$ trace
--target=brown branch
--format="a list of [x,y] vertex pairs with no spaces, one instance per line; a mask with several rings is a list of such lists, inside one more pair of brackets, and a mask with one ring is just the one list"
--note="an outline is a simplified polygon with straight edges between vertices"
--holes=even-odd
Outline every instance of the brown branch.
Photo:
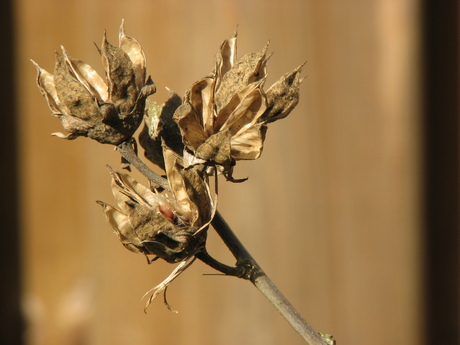
[[123,143],[117,146],[117,150],[119,151],[123,158],[137,169],[152,182],[168,190],[169,185],[167,180],[154,172],[138,157],[133,148],[132,143],[127,142],[123,142]]
[[[328,345],[324,338],[309,325],[265,273],[239,240],[232,230],[218,211],[211,223],[216,231],[237,260],[237,266],[233,267],[225,265],[214,259],[205,251],[198,253],[196,257],[213,268],[225,274],[250,280],[254,285],[270,302],[281,314],[300,336],[310,345]],[[151,181],[165,188],[169,188],[167,180],[154,172],[137,156],[133,149],[132,144],[124,142],[116,148],[124,158]]]
[[225,274],[225,275],[232,276],[240,278],[245,278],[247,275],[247,271],[244,266],[240,265],[234,267],[226,265],[222,263],[210,256],[208,252],[204,248],[204,250],[197,253],[195,257],[202,261],[206,264],[215,269]]
[[221,214],[217,211],[215,216],[211,224],[237,260],[238,264],[250,265],[251,269],[248,278],[256,287],[270,302],[281,314],[300,336],[305,340],[307,344],[316,345],[322,345],[327,344],[320,334],[313,329],[298,312],[265,273],[236,236],[224,219]]

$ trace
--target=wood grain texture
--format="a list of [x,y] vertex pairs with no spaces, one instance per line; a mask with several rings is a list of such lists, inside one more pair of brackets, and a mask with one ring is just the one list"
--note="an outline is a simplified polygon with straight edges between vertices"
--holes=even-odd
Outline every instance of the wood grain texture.
[[[172,266],[160,261],[148,266],[143,258],[124,249],[112,232],[95,200],[113,203],[106,163],[118,168],[120,158],[111,147],[80,138],[70,143],[48,135],[61,129],[58,119],[52,117],[35,84],[35,72],[30,57],[48,71],[53,69],[53,51],[62,44],[72,56],[85,60],[101,72],[103,68],[93,42],[100,43],[105,29],[112,44],[116,42],[120,20],[124,17],[126,32],[141,41],[147,57],[147,67],[159,90],[151,99],[161,103],[167,98],[166,86],[182,95],[195,82],[213,69],[213,56],[224,39],[230,37],[238,25],[239,55],[258,50],[270,39],[269,84],[306,60],[300,103],[289,117],[270,126],[263,155],[258,161],[238,163],[233,176],[250,178],[242,184],[221,183],[219,209],[261,266],[316,330],[333,334],[340,344],[420,344],[420,213],[420,163],[417,37],[418,11],[416,0],[392,1],[189,1],[49,1],[16,0],[18,70],[22,219],[23,226],[24,308],[28,321],[27,343],[31,345],[124,344],[302,344],[301,340],[250,283],[233,278],[201,275],[214,272],[198,261],[172,285],[167,296],[179,315],[171,314],[159,299],[153,303],[145,316],[140,296],[170,273]],[[208,252],[231,265],[232,257],[211,230]]]

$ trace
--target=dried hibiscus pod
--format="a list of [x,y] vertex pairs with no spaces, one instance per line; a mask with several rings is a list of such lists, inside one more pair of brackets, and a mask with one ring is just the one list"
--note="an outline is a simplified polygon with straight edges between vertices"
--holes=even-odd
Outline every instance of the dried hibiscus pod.
[[[101,201],[97,201],[104,209],[107,220],[112,226],[124,246],[131,251],[145,254],[150,264],[149,255],[154,255],[153,260],[161,258],[171,263],[180,263],[165,280],[145,294],[150,294],[145,309],[160,292],[165,291],[171,282],[193,263],[196,254],[203,249],[206,241],[207,229],[216,211],[216,195],[212,195],[206,174],[196,167],[185,169],[181,158],[163,143],[163,153],[169,190],[156,189],[152,190],[140,184],[128,175],[119,173],[109,168],[112,178],[112,191],[117,201],[118,209]],[[172,310],[171,306],[167,302],[165,294],[165,304]]]
[[150,77],[146,81],[145,56],[140,45],[134,38],[126,36],[122,22],[119,34],[119,47],[115,47],[108,42],[105,34],[99,51],[101,55],[107,78],[107,84],[91,66],[82,61],[71,57],[62,46],[62,55],[56,53],[56,59],[54,75],[41,68],[34,62],[38,71],[37,80],[38,87],[46,99],[51,110],[55,116],[59,117],[64,128],[70,134],[53,133],[53,135],[66,139],[74,139],[80,136],[85,136],[103,143],[118,145],[131,137],[139,126],[143,118],[146,97],[155,92],[155,87]]
[[181,158],[165,145],[163,154],[165,158],[166,172],[170,189],[166,190],[156,189],[152,190],[142,185],[128,175],[109,169],[112,177],[112,190],[119,208],[114,207],[100,201],[97,202],[103,206],[106,217],[124,246],[131,251],[161,258],[171,263],[182,261],[194,255],[204,244],[206,240],[206,230],[216,210],[216,199],[212,195],[206,175],[196,168],[184,169]]
[[267,124],[287,116],[297,103],[299,98],[300,72],[302,65],[290,73],[284,76],[266,92],[262,89],[266,78],[267,46],[259,52],[247,54],[238,60],[236,58],[237,34],[224,42],[216,56],[215,68],[212,74],[195,83],[185,96],[183,103],[175,112],[174,119],[180,128],[186,150],[184,154],[187,164],[215,164],[221,167],[228,180],[237,181],[232,178],[232,170],[237,160],[251,160],[259,158],[262,152]]

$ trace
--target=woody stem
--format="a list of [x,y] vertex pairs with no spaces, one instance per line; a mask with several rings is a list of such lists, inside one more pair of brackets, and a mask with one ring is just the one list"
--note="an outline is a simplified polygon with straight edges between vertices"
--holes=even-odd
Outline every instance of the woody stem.
[[[235,276],[250,280],[254,285],[270,302],[305,341],[308,345],[328,345],[325,341],[303,318],[265,273],[246,249],[223,218],[221,214],[217,211],[214,218],[211,223],[213,227],[237,260],[237,267],[231,267],[223,264],[214,259],[205,251],[198,253],[196,257],[217,270],[229,275]],[[125,142],[117,146],[117,149],[124,158],[151,181],[165,188],[169,188],[167,180],[155,173],[138,157],[130,143]]]
[[124,159],[135,167],[145,176],[152,182],[168,190],[169,185],[167,180],[154,172],[139,158],[133,148],[132,144],[126,141],[116,147]]
[[270,302],[305,341],[311,345],[322,345],[326,344],[325,340],[312,328],[276,286],[257,263],[239,240],[220,213],[217,211],[215,216],[211,224],[238,261],[238,265],[244,265],[250,267],[247,279],[249,279],[255,286]]
[[246,274],[246,269],[242,266],[234,266],[236,267],[226,265],[222,263],[210,256],[206,249],[204,249],[198,253],[194,256],[206,264],[220,272],[224,273],[225,275],[238,277],[239,278],[244,278]]

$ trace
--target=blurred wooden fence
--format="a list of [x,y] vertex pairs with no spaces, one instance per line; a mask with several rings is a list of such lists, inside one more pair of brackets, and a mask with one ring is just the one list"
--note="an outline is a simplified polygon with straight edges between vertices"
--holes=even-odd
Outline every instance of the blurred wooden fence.
[[[69,53],[102,70],[93,42],[100,43],[105,29],[111,42],[115,42],[122,17],[128,34],[140,40],[147,55],[147,67],[159,90],[151,99],[161,103],[167,98],[166,86],[182,95],[193,83],[213,69],[213,56],[223,39],[228,38],[238,25],[239,56],[262,48],[268,40],[274,54],[270,60],[268,85],[306,60],[300,104],[288,118],[271,126],[261,160],[238,164],[234,175],[250,179],[242,184],[222,183],[219,209],[261,265],[301,313],[318,331],[334,334],[340,344],[409,345],[421,344],[421,278],[420,169],[421,163],[419,91],[419,8],[417,0],[329,1],[163,1],[15,0],[20,166],[23,286],[22,299],[26,319],[26,345],[225,344],[303,344],[299,338],[250,283],[230,277],[202,276],[213,271],[198,261],[169,288],[169,299],[180,315],[170,313],[159,298],[144,315],[141,296],[169,273],[173,267],[160,261],[148,266],[142,256],[126,251],[112,232],[95,200],[113,203],[106,165],[119,166],[119,158],[113,148],[81,138],[69,143],[49,135],[62,129],[57,119],[52,117],[35,83],[35,70],[29,59],[52,71],[55,51],[63,44]],[[216,235],[210,230],[209,251],[224,262],[233,263],[233,259]]]

